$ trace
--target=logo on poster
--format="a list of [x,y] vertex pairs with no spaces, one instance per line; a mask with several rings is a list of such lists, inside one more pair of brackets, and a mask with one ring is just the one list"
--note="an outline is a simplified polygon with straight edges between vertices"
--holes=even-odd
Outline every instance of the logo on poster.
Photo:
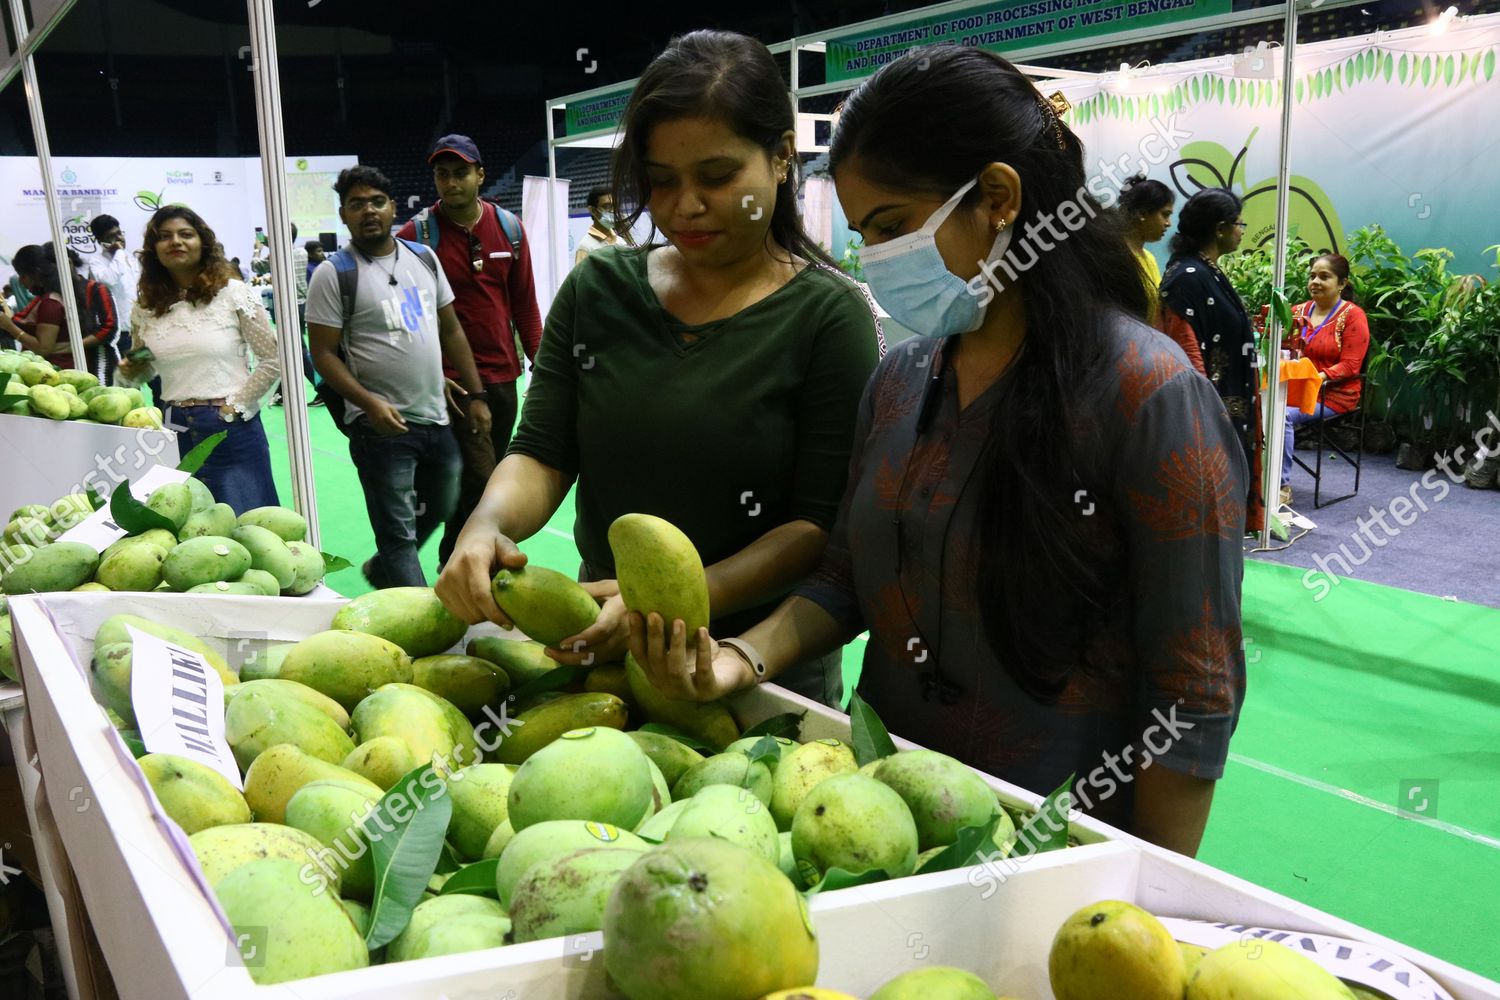
[[165,175],[167,185],[191,185],[193,182],[193,175],[191,171],[176,170],[172,171],[167,171]]
[[77,183],[77,174],[69,168],[65,168],[60,177],[62,183],[69,185]]

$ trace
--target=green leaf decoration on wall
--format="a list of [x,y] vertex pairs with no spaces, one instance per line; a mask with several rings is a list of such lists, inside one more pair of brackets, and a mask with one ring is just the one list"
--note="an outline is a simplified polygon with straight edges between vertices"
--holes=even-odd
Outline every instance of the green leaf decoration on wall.
[[1295,96],[1296,102],[1300,104],[1304,102],[1304,82],[1300,79],[1296,81],[1295,92]]
[[1443,75],[1445,85],[1450,86],[1453,84],[1456,64],[1453,55],[1449,54],[1444,60]]
[[1496,52],[1493,48],[1484,55],[1484,72],[1486,81],[1492,79],[1496,64]]
[[1424,86],[1430,85],[1433,76],[1432,69],[1432,60],[1430,55],[1423,57],[1421,69],[1421,79]]
[[1383,74],[1386,82],[1390,82],[1393,75],[1395,64],[1394,58],[1390,53],[1386,53],[1383,60]]
[[1221,104],[1225,102],[1227,88],[1225,78],[1219,77],[1216,81],[1217,102]]
[[1403,53],[1399,61],[1399,67],[1398,78],[1400,83],[1404,85],[1408,82],[1409,66],[1409,56]]
[[1379,55],[1373,47],[1365,52],[1363,72],[1365,76],[1373,77],[1380,62]]

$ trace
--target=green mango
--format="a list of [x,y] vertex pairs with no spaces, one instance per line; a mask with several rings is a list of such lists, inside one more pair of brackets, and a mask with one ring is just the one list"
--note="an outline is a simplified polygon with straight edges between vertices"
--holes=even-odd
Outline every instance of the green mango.
[[180,629],[129,614],[118,614],[106,619],[100,626],[95,635],[95,646],[132,642],[127,626],[134,628],[200,654],[218,672],[225,686],[238,683],[238,677],[219,653],[200,639]]
[[286,655],[298,643],[292,642],[268,642],[254,649],[241,664],[239,676],[242,681],[249,681],[279,677],[281,665]]
[[658,733],[635,730],[628,733],[660,770],[669,787],[674,785],[688,770],[705,759],[702,754],[671,737]]
[[509,640],[494,636],[479,636],[470,640],[465,649],[467,655],[484,659],[499,666],[510,679],[512,688],[522,686],[560,666],[558,662],[544,655],[545,646],[538,642],[527,640]]
[[920,850],[953,843],[961,829],[985,824],[996,811],[994,793],[978,774],[960,761],[932,750],[920,749],[899,752],[883,759],[874,774],[875,778],[895,790],[907,804],[917,824]]
[[124,392],[100,387],[86,391],[82,397],[86,403],[89,417],[97,422],[109,424],[118,424],[132,409],[130,397]]
[[376,635],[400,646],[414,659],[444,652],[460,641],[467,630],[467,624],[449,612],[437,598],[431,587],[397,587],[373,591],[354,598],[335,615],[331,627]]
[[420,957],[424,952],[426,935],[438,924],[467,916],[488,917],[504,919],[506,915],[502,906],[493,899],[471,894],[441,895],[421,902],[414,909],[406,927],[387,947],[387,959],[393,963]]
[[495,828],[487,841],[481,855],[481,859],[498,858],[506,847],[515,836],[515,832],[508,818]]
[[711,837],[739,844],[754,851],[774,865],[780,860],[780,843],[776,825],[764,803],[746,788],[720,784],[706,786],[691,798],[670,828],[665,839],[669,840],[687,837]]
[[67,420],[71,414],[72,410],[68,394],[46,385],[39,384],[33,386],[29,398],[30,407],[35,414],[55,420]]
[[254,961],[246,961],[247,972],[257,985],[268,985],[365,967],[370,963],[364,940],[336,895],[311,888],[302,877],[303,866],[297,862],[270,858],[249,863],[222,879],[214,890],[236,934],[249,935],[260,950]]
[[378,799],[385,792],[364,778],[342,767],[311,756],[293,744],[277,744],[259,754],[245,773],[244,796],[258,822],[284,824],[286,805],[298,789],[315,780],[338,780],[364,790]]
[[121,426],[146,429],[162,429],[164,416],[162,410],[154,406],[148,407],[140,406],[127,413],[121,421]]
[[284,540],[269,530],[255,525],[233,526],[231,509],[231,530],[225,533],[244,546],[251,556],[251,568],[268,573],[275,580],[278,593],[296,582],[297,567],[291,551]]
[[320,711],[347,733],[351,724],[350,717],[341,705],[317,691],[297,682],[278,678],[244,679],[242,674],[242,680],[240,684],[225,688],[225,706],[237,696],[246,692],[268,692],[277,696],[294,699]]
[[161,548],[166,554],[179,543],[175,535],[163,529],[149,529],[145,532],[135,535],[129,535],[119,539],[106,548],[102,554],[102,558],[106,559],[119,550],[138,544],[152,544]]
[[262,587],[254,583],[235,581],[216,581],[216,582],[200,584],[189,588],[185,593],[210,593],[247,596],[266,596]]
[[588,849],[533,864],[515,886],[508,910],[513,926],[513,936],[516,943],[583,934],[600,930],[609,894],[623,872],[641,858],[640,852],[626,849]]
[[[360,743],[384,736],[393,736],[406,741],[419,765],[431,761],[438,772],[446,774],[476,760],[456,736],[447,716],[439,705],[416,688],[406,685],[384,685],[357,703],[351,714],[352,727]],[[355,748],[351,746],[339,759],[345,758]]]
[[717,749],[723,747],[740,738],[740,731],[732,715],[722,702],[698,702],[670,699],[657,690],[631,655],[627,654],[625,660],[628,683],[636,704],[647,720],[671,726]]
[[189,491],[191,500],[191,509],[194,514],[214,506],[215,500],[211,492],[203,482],[196,477],[190,476],[184,482]]
[[952,967],[936,966],[907,972],[887,982],[871,996],[871,1000],[926,1000],[933,997],[941,997],[945,1000],[998,1000],[997,995],[978,977],[968,971]]
[[452,812],[448,832],[448,840],[460,855],[471,860],[482,858],[487,843],[497,827],[508,819],[508,793],[515,769],[507,765],[480,763],[454,771],[447,779],[447,790],[452,803]]
[[185,541],[190,538],[209,536],[230,537],[235,528],[235,515],[232,507],[227,504],[217,503],[203,510],[190,512],[177,536],[179,541]]
[[326,571],[326,564],[321,552],[314,547],[303,542],[293,541],[287,543],[287,547],[293,558],[294,576],[292,584],[283,588],[283,593],[290,596],[301,596],[310,592],[323,582]]
[[251,565],[250,554],[238,542],[223,536],[200,536],[184,540],[170,550],[162,565],[163,580],[175,591],[186,591],[201,584],[238,579]]
[[137,761],[167,815],[190,835],[210,827],[253,822],[251,812],[242,795],[223,775],[196,760],[166,753],[154,753],[140,757]]
[[339,630],[330,630],[309,636],[288,651],[282,661],[278,676],[303,683],[331,697],[350,711],[374,691],[391,682],[410,682],[412,675],[411,660],[401,648],[376,636]]
[[497,893],[502,904],[508,907],[512,901],[515,887],[532,866],[550,859],[556,859],[580,850],[602,848],[626,849],[639,854],[647,851],[652,846],[634,834],[606,823],[578,821],[546,821],[516,833],[500,854],[496,870]]
[[488,661],[477,657],[444,654],[421,657],[413,660],[413,684],[443,697],[470,718],[478,717],[486,706],[498,704],[510,688],[509,678],[498,668]]
[[[210,826],[189,836],[189,844],[208,883],[212,888],[240,867],[258,859],[271,857],[308,863],[323,846],[318,840],[303,832],[278,823],[248,822],[240,824]],[[315,872],[316,881],[337,892],[339,886],[336,870],[331,878]]]
[[879,868],[895,879],[913,873],[919,846],[916,824],[907,805],[894,790],[868,775],[843,774],[831,777],[811,789],[796,812],[791,826],[793,850],[806,889],[815,885],[831,867],[855,873]]
[[50,509],[47,505],[37,504],[26,504],[16,509],[10,516],[11,522],[25,516],[39,518],[45,521],[50,518]]
[[690,643],[700,628],[709,625],[709,598],[705,572],[700,556],[692,542],[680,529],[660,517],[642,513],[628,513],[616,519],[608,528],[608,540],[613,554],[621,598],[628,609],[644,616],[658,612],[669,630],[676,619],[683,620]]
[[[1224,982],[1230,988],[1196,997],[1187,979],[1183,953],[1169,931],[1152,914],[1128,902],[1106,899],[1075,911],[1055,933],[1048,957],[1049,981],[1057,1000],[1089,1000],[1101,996],[1172,1000],[1186,996],[1187,1000],[1257,1000],[1261,998],[1316,1000],[1332,997],[1348,1000],[1347,992],[1331,994],[1299,991],[1295,976],[1282,979],[1274,956],[1266,954],[1278,944],[1257,941],[1253,953],[1239,940],[1227,947],[1250,956],[1250,978],[1235,984]],[[1206,957],[1195,978],[1203,973],[1210,959]],[[1264,969],[1267,976],[1256,981],[1259,969]],[[1332,985],[1341,989],[1341,983],[1329,976]]]
[[147,497],[146,506],[172,522],[174,534],[180,533],[192,511],[191,493],[183,483],[168,483],[158,487]]
[[599,603],[575,581],[563,574],[541,566],[529,565],[520,569],[501,569],[493,579],[491,589],[496,603],[509,619],[529,637],[548,646],[556,646],[564,640],[584,631],[598,619]]
[[273,689],[259,688],[235,695],[227,700],[225,715],[225,736],[241,769],[246,769],[263,751],[280,744],[293,744],[314,758],[338,765],[354,750],[354,744],[340,726],[325,713],[297,698],[282,694]]
[[88,404],[83,401],[74,393],[69,393],[68,397],[69,413],[67,419],[73,420],[86,419],[88,415]]
[[100,385],[98,378],[93,373],[74,369],[63,369],[58,372],[60,380],[59,385],[68,385],[77,393]]
[[407,957],[411,960],[436,957],[501,947],[508,943],[512,925],[510,917],[487,914],[464,914],[439,921],[409,949]]
[[13,681],[20,681],[18,670],[14,659],[12,643],[13,633],[12,621],[6,613],[0,620],[0,677]]
[[746,789],[764,804],[769,805],[772,797],[773,781],[770,769],[761,761],[751,762],[746,754],[725,752],[706,759],[695,765],[682,775],[672,789],[672,798],[677,799],[693,798],[701,789],[717,785],[728,785]]
[[598,726],[622,729],[626,721],[627,713],[623,702],[611,695],[599,693],[567,694],[517,714],[508,734],[502,733],[493,736],[498,742],[491,756],[499,763],[521,764],[568,731]]
[[7,594],[17,594],[66,591],[91,580],[99,561],[99,553],[87,545],[75,542],[57,542],[36,550],[23,562],[12,566],[0,580],[0,588]]
[[5,541],[12,544],[23,544],[38,548],[48,544],[56,537],[47,519],[33,516],[21,516],[15,518],[5,526],[3,537]]
[[276,578],[268,572],[252,568],[245,571],[238,581],[231,582],[245,585],[260,596],[275,597],[280,596],[280,587]]
[[649,759],[633,740],[618,730],[598,725],[566,732],[560,738],[528,757],[511,780],[508,796],[508,817],[518,834],[535,823],[551,820],[590,820],[632,829],[646,816],[655,796]]
[[381,736],[361,742],[342,762],[343,767],[360,775],[381,788],[388,790],[407,774],[418,766],[419,762],[409,743],[399,736]]
[[822,739],[800,745],[784,756],[773,777],[773,791],[770,807],[780,830],[789,830],[794,816],[806,796],[821,782],[836,775],[855,772],[858,768],[853,752],[848,746],[834,739]]
[[301,542],[306,536],[307,524],[305,518],[296,511],[278,506],[263,506],[245,512],[238,517],[238,526],[253,525],[268,529],[287,542]]
[[107,549],[98,566],[96,576],[98,582],[113,591],[152,591],[162,583],[162,565],[167,556],[167,551],[155,544],[146,543]]
[[370,846],[362,828],[362,821],[379,801],[379,797],[340,781],[312,781],[297,790],[285,806],[285,822],[287,826],[304,831],[317,839],[330,850],[318,858],[319,867],[338,871],[341,895],[371,901],[374,885],[374,874]]
[[84,521],[94,513],[94,509],[87,495],[81,492],[60,497],[50,505],[47,516],[49,524],[56,535],[61,535]]

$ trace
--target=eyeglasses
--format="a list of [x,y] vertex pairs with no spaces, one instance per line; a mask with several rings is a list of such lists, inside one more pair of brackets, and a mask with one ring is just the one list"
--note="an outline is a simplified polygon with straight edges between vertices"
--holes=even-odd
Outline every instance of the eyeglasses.
[[484,261],[484,254],[482,245],[476,234],[471,231],[467,233],[472,268],[476,273],[483,271]]
[[377,211],[382,211],[390,205],[390,199],[382,195],[368,198],[357,198],[349,199],[344,206],[352,212],[361,212],[368,208]]

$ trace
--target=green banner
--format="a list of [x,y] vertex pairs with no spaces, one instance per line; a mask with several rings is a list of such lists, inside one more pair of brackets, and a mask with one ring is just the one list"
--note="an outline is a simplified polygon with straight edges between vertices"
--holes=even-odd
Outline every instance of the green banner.
[[913,48],[947,41],[999,52],[1077,40],[1168,23],[1178,23],[1231,11],[1232,0],[1010,0],[977,5],[959,13],[922,17],[900,24],[832,39],[825,44],[826,81],[831,82],[857,80],[869,75]]
[[565,109],[565,134],[572,135],[612,128],[618,124],[633,90],[632,86],[582,100],[570,102]]

